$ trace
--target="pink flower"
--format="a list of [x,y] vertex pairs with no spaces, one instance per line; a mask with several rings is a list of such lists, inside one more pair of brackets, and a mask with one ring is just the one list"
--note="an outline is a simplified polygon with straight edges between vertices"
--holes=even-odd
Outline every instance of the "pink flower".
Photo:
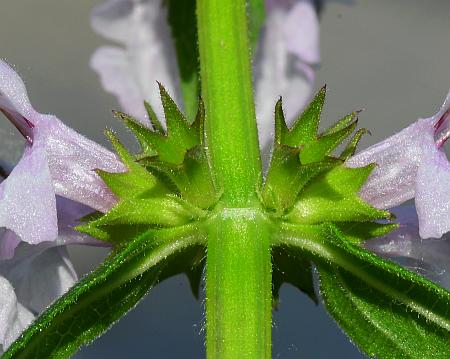
[[347,161],[347,165],[353,167],[365,166],[370,163],[376,163],[377,166],[360,192],[361,197],[376,207],[382,209],[392,208],[414,197],[417,211],[420,237],[425,238],[438,238],[450,231],[450,166],[442,146],[448,138],[450,133],[450,92],[440,110],[434,115],[428,118],[418,120],[407,128],[379,143],[359,153]]

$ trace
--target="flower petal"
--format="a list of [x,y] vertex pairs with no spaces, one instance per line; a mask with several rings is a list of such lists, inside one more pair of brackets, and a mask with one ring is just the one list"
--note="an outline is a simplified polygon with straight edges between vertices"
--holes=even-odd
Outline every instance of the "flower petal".
[[116,41],[122,43],[128,42],[128,37],[130,30],[129,28],[134,16],[134,11],[137,1],[133,0],[109,0],[97,6],[92,10],[91,17],[91,27],[99,34],[110,40]]
[[415,207],[413,206],[401,206],[391,210],[397,216],[397,222],[401,224],[398,229],[381,238],[376,238],[365,242],[365,247],[373,251],[383,257],[390,259],[407,268],[420,274],[450,290],[450,232],[439,239],[427,239],[423,240],[419,234],[419,224]]
[[[171,93],[180,104],[177,61],[170,28],[167,22],[167,10],[162,1],[148,0],[139,1],[121,0],[110,0],[98,6],[93,10],[91,20],[92,27],[100,34],[124,45],[124,49],[104,48],[97,51],[91,61],[91,67],[100,74],[104,88],[117,96],[123,109],[136,117],[145,124],[149,123],[143,107],[144,99],[148,101],[162,120],[163,112],[156,81],[161,82]],[[108,58],[109,55],[119,56],[116,58]]]
[[262,147],[266,146],[271,140],[273,132],[273,113],[274,105],[278,97],[282,95],[287,122],[291,123],[309,100],[314,80],[314,71],[311,66],[319,61],[318,20],[314,7],[310,1],[295,2],[294,6],[285,1],[266,1],[267,14],[265,27],[260,42],[254,65],[256,93],[255,97],[260,143]]
[[36,112],[30,104],[25,86],[22,80],[12,68],[4,61],[0,60],[0,109],[19,114],[25,118],[35,117]]
[[418,169],[415,188],[416,193],[415,202],[419,219],[420,236],[423,238],[438,238],[450,231],[450,165],[444,150],[437,145],[442,134],[446,139],[450,128],[450,118],[449,114],[450,102],[450,90],[445,101],[440,110],[433,116],[429,119],[433,124],[433,129],[437,134],[432,138],[429,136],[423,136],[422,143],[423,158]]
[[146,111],[143,105],[144,95],[134,76],[130,70],[130,65],[125,51],[116,47],[101,47],[95,51],[91,59],[90,65],[93,70],[95,70],[100,77],[101,83],[104,89],[114,95],[117,99],[123,111],[139,120],[144,124],[148,126],[150,122]]
[[32,244],[36,244],[45,241],[51,241],[56,239],[58,233],[57,228],[56,204],[53,186],[51,177],[47,162],[46,152],[42,145],[36,143],[32,146],[28,144],[21,159],[6,180],[0,184],[0,227],[4,227],[11,230],[23,240]]
[[30,311],[29,311],[18,302],[12,285],[4,277],[0,276],[0,356],[9,346],[32,321],[34,317]]
[[80,244],[85,244],[104,247],[108,247],[111,245],[107,242],[98,240],[78,231],[74,230],[74,227],[80,224],[79,219],[93,212],[92,208],[65,198],[64,197],[56,196],[56,202],[58,218],[58,237],[55,242],[55,245]]
[[287,50],[291,53],[297,56],[300,61],[310,64],[316,64],[320,62],[319,29],[319,23],[317,14],[313,4],[311,1],[300,1],[295,4],[292,7],[284,22],[284,31]]
[[443,105],[437,113],[430,118],[420,119],[402,131],[354,156],[347,161],[347,165],[351,167],[361,167],[375,162],[377,166],[360,192],[361,197],[378,208],[385,209],[393,207],[415,197],[420,227],[420,234],[422,238],[438,238],[450,230],[450,165],[445,154],[440,148],[440,135],[446,140],[449,127],[450,91]]

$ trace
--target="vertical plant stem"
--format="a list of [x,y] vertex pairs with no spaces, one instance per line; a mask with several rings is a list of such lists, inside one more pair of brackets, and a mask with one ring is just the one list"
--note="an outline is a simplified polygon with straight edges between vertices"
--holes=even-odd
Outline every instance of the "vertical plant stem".
[[260,207],[256,192],[261,180],[261,165],[254,107],[245,0],[197,0],[197,13],[202,95],[205,103],[206,115],[205,131],[214,177],[224,192],[215,214],[209,219],[206,285],[206,301],[207,357],[211,359],[267,359],[271,357],[271,307],[272,303],[271,278],[271,257],[269,239],[270,224]]
[[254,201],[257,186],[261,180],[261,166],[254,106],[246,11],[246,0],[197,0],[198,36],[199,43],[201,88],[206,110],[206,136],[215,176],[224,191],[222,200],[232,207],[245,207]]
[[209,228],[208,239],[206,299],[207,359],[271,359],[271,312],[272,308],[271,263],[271,254],[269,248],[268,224],[260,212],[247,209],[228,209],[216,215]]

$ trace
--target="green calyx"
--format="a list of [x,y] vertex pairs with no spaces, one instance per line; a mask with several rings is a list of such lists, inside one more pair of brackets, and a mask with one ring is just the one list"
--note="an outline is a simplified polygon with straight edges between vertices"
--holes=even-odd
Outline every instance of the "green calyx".
[[[203,104],[200,99],[197,116],[192,123],[187,120],[167,93],[160,84],[160,92],[166,120],[167,130],[163,126],[148,103],[146,103],[151,127],[147,127],[128,115],[119,112],[115,113],[135,135],[141,145],[141,153],[134,155],[129,153],[111,131],[105,131],[120,158],[127,168],[125,173],[109,173],[102,171],[96,171],[118,198],[118,204],[104,215],[98,217],[77,229],[101,240],[117,243],[134,237],[137,231],[153,228],[164,228],[184,225],[206,217],[206,211],[217,203],[219,196],[213,181],[203,138],[204,114]],[[123,235],[128,230],[132,231],[133,237]]]
[[[160,92],[165,115],[166,129],[162,125],[149,104],[145,104],[152,127],[146,126],[126,114],[117,111],[116,115],[136,135],[141,147],[141,152],[135,155],[129,153],[111,131],[105,132],[119,156],[129,171],[122,173],[97,172],[118,198],[118,204],[106,214],[84,218],[87,223],[76,229],[120,247],[127,241],[147,231],[188,225],[195,223],[201,227],[215,226],[215,221],[227,207],[220,202],[221,190],[214,182],[204,135],[205,111],[203,101],[199,99],[197,114],[193,121],[188,121],[161,85]],[[357,112],[351,113],[326,130],[319,134],[318,129],[326,92],[324,86],[290,129],[285,124],[281,98],[275,106],[275,138],[272,158],[264,184],[258,194],[261,201],[255,210],[260,213],[266,226],[277,233],[277,228],[285,222],[319,230],[323,223],[333,223],[344,232],[351,241],[358,243],[370,238],[384,235],[396,228],[396,224],[376,223],[381,219],[389,219],[390,213],[373,208],[358,197],[358,193],[374,166],[359,168],[347,168],[344,163],[346,158],[353,154],[360,139],[366,130],[356,130]],[[290,282],[317,301],[313,288],[311,261],[300,251],[280,244],[275,236],[272,241],[277,244],[272,248],[273,274],[273,294],[275,303],[281,283]],[[348,143],[340,153],[333,155],[333,151],[347,139]]]
[[264,207],[276,217],[289,222],[303,224],[318,224],[326,222],[366,222],[389,218],[389,213],[375,209],[358,197],[358,193],[373,169],[372,165],[361,168],[349,168],[345,166],[345,160],[354,153],[361,136],[367,131],[363,129],[357,131],[340,154],[334,156],[332,152],[355,132],[357,124],[356,112],[349,114],[319,135],[318,130],[321,113],[325,99],[326,88],[323,87],[289,130],[286,124],[283,112],[281,98],[277,103],[275,109],[275,139],[272,157],[264,185],[260,194]]
[[[223,207],[220,203],[221,191],[215,182],[212,173],[204,134],[205,112],[203,101],[199,99],[197,114],[193,121],[187,120],[161,84],[160,93],[165,116],[166,129],[147,102],[146,106],[151,126],[144,125],[130,116],[119,112],[115,114],[136,135],[142,150],[138,155],[130,154],[111,131],[106,132],[114,148],[128,170],[123,173],[97,172],[118,198],[118,204],[108,213],[97,218],[86,218],[92,221],[77,228],[99,239],[117,243],[124,240],[123,231],[132,226],[134,233],[140,229],[175,227],[208,218],[219,208]],[[357,119],[356,111],[344,117],[335,124],[319,134],[318,129],[326,92],[325,86],[318,93],[291,128],[287,127],[284,117],[281,98],[275,106],[275,136],[273,154],[266,178],[259,195],[261,202],[260,208],[275,225],[278,221],[308,225],[318,225],[324,223],[334,223],[350,230],[353,237],[361,235],[364,240],[372,234],[384,233],[382,229],[391,230],[393,226],[373,222],[382,219],[389,219],[390,213],[372,208],[357,195],[373,168],[372,164],[362,168],[346,168],[344,161],[353,154],[361,137],[365,133],[364,129],[356,131]],[[332,155],[336,148],[349,138],[347,146],[338,155]],[[363,223],[367,231],[354,231]]]

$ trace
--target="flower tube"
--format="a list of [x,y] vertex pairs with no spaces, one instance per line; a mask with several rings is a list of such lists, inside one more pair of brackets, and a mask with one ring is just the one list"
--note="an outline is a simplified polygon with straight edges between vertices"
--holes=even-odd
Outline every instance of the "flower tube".
[[392,208],[414,197],[418,216],[420,238],[439,238],[450,230],[450,166],[442,146],[449,137],[450,125],[450,92],[443,105],[436,114],[428,118],[420,119],[405,129],[381,142],[374,145],[350,158],[346,164],[351,167],[360,167],[373,163],[377,165],[360,192],[362,198],[379,209],[385,209]]

